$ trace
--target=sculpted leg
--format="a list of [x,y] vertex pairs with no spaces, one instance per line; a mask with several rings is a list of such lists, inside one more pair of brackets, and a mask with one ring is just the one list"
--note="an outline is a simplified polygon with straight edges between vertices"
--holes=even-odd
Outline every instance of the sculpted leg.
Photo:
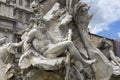
[[71,54],[73,58],[78,60],[82,62],[83,64],[87,64],[85,63],[90,64],[96,61],[94,60],[86,60],[83,58],[78,50],[77,48],[76,50],[76,48],[72,42],[70,41],[63,41],[65,42],[61,42],[54,45],[47,50],[44,54],[45,57],[51,58],[55,58],[63,53],[67,50],[68,50],[70,54]]
[[31,54],[28,52],[27,52],[22,55],[21,56],[19,60],[19,62],[20,64],[23,60],[25,58]]
[[84,64],[90,64],[96,61],[94,60],[86,60],[82,57],[80,52],[78,50],[74,45],[72,42],[69,42],[68,46],[68,50],[71,54],[73,58],[78,60],[82,62]]
[[70,80],[70,61],[71,63],[70,58],[70,54],[68,53],[66,58],[65,65],[66,71],[65,80]]
[[55,44],[52,46],[50,46],[48,50],[43,53],[44,56],[50,58],[55,58],[60,55],[64,53],[67,49],[68,41],[63,41],[65,42],[62,42]]

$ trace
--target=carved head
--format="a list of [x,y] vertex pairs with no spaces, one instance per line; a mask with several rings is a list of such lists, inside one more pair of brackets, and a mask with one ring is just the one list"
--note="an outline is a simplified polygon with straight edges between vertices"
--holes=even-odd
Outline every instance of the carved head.
[[46,20],[42,19],[40,19],[38,23],[38,26],[41,28],[46,28],[47,24]]
[[31,4],[31,8],[34,8],[38,6],[38,3],[34,0]]
[[86,3],[82,3],[80,8],[79,9],[79,13],[83,14],[84,15],[88,14],[88,13],[90,6],[89,7]]
[[34,12],[36,12],[34,13],[38,12],[39,8],[38,10],[39,5],[35,0],[31,3],[31,7],[33,11]]
[[110,49],[112,46],[112,45],[109,41],[108,42],[106,38],[104,38],[102,39],[100,44],[102,44],[101,48],[105,49],[109,49],[108,48]]
[[43,13],[43,5],[40,5],[38,2],[34,1],[31,3],[31,7],[34,13],[37,14]]
[[77,4],[75,8],[76,12],[77,14],[77,12],[81,15],[87,15],[89,10],[90,6],[85,3],[80,2],[80,3]]

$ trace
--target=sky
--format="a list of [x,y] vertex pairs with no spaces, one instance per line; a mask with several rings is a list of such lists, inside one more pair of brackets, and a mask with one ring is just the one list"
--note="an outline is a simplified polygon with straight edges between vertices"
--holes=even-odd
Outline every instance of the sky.
[[94,14],[94,15],[89,25],[89,26],[91,33],[98,34],[98,35],[113,39],[120,39],[120,0],[80,0],[87,3],[91,6],[91,8],[89,12],[90,14]]

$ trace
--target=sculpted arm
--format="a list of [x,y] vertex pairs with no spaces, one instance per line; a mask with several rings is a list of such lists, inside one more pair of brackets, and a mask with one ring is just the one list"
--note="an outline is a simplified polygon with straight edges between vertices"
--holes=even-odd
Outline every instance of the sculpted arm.
[[12,43],[12,46],[15,47],[19,47],[23,45],[24,40],[18,43]]
[[32,42],[34,38],[36,33],[36,29],[31,30],[28,34],[27,43],[31,43]]
[[[26,43],[31,43],[33,41],[36,31],[37,30],[33,29],[28,33],[27,37],[28,37],[26,41],[28,42]],[[19,65],[25,57],[28,56],[29,52],[25,52],[20,58],[19,61]]]

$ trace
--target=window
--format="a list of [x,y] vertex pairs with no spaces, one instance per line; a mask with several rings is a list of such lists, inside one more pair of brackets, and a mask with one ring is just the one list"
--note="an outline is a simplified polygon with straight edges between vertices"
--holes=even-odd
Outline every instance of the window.
[[26,2],[26,7],[30,7],[30,0],[25,0]]
[[16,3],[16,0],[12,0],[13,3]]
[[6,0],[6,4],[10,4],[10,0]]
[[22,5],[23,4],[23,0],[19,0],[19,5]]
[[22,21],[22,11],[18,11],[18,20]]
[[26,13],[26,22],[29,22],[29,20],[31,16],[29,13]]
[[15,18],[16,14],[16,8],[14,8],[13,11],[13,15]]

